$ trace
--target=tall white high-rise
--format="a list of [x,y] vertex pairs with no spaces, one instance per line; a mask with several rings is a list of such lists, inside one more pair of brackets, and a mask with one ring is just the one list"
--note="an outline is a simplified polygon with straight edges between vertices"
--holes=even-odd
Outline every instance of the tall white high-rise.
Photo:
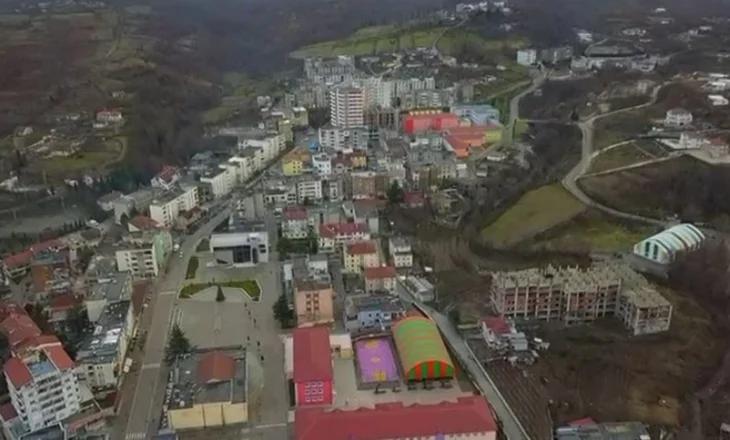
[[363,126],[364,122],[365,92],[363,88],[357,87],[350,85],[343,85],[332,89],[330,93],[330,110],[331,122],[334,126],[342,128],[358,127]]

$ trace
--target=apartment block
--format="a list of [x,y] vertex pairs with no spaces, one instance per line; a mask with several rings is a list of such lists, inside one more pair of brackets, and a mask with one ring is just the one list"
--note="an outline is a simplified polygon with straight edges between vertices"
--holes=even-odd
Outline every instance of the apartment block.
[[410,268],[413,264],[413,259],[412,248],[408,241],[400,237],[394,237],[389,239],[389,252],[392,263],[397,268]]
[[310,228],[310,224],[306,208],[302,207],[286,207],[283,212],[283,216],[281,224],[282,233],[282,237],[295,240],[307,238]]
[[150,218],[167,228],[172,227],[181,213],[188,211],[199,204],[198,187],[190,185],[174,189],[163,196],[154,200],[150,205]]
[[277,158],[280,154],[284,152],[286,148],[286,136],[275,131],[257,132],[259,131],[246,134],[238,137],[238,150],[243,151],[250,148],[260,149],[261,159],[261,166]]
[[297,327],[310,327],[320,325],[331,325],[334,321],[333,290],[330,283],[317,280],[308,280],[295,280],[294,285],[294,300],[295,312],[297,320]]
[[320,251],[325,252],[339,251],[345,243],[366,240],[370,240],[371,236],[370,231],[367,225],[362,223],[326,223],[320,225],[318,229],[319,235],[319,247]]
[[364,89],[347,85],[335,87],[330,91],[330,112],[332,125],[343,128],[358,127],[362,127],[364,123],[365,93]]
[[115,254],[117,263],[117,267],[119,271],[130,271],[134,280],[153,278],[157,276],[162,268],[166,257],[172,249],[172,239],[168,231],[159,231],[152,234],[146,234],[137,239],[133,238],[126,243],[121,249],[116,250]]
[[236,186],[238,177],[235,168],[225,165],[220,168],[209,170],[203,173],[200,177],[201,184],[208,187],[208,191],[214,199],[217,199],[225,197],[231,193]]
[[570,325],[589,323],[601,317],[614,316],[621,320],[627,328],[635,334],[653,333],[667,330],[670,324],[672,308],[670,303],[651,287],[645,279],[622,264],[596,264],[586,268],[574,267],[557,267],[550,265],[544,268],[534,268],[511,272],[499,272],[492,274],[492,304],[501,315],[515,319],[536,319],[542,321],[555,321]]
[[310,202],[320,202],[323,198],[323,185],[322,181],[314,177],[307,177],[301,179],[296,182],[297,202],[301,204],[306,204]]
[[380,263],[377,244],[374,240],[366,240],[353,242],[345,244],[343,257],[344,259],[344,272],[349,273],[358,274],[362,273],[364,269],[379,267]]
[[364,269],[363,277],[365,282],[365,291],[369,293],[380,292],[387,292],[391,293],[395,292],[396,286],[396,269],[392,266],[378,266],[374,267],[368,267]]

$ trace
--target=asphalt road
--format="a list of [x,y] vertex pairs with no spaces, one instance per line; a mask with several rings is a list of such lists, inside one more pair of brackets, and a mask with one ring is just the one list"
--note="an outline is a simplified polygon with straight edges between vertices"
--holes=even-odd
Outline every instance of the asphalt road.
[[165,395],[157,389],[165,384],[164,358],[172,313],[179,289],[185,278],[188,260],[195,252],[198,241],[212,234],[213,228],[230,215],[230,209],[225,209],[183,242],[180,249],[183,254],[183,259],[173,254],[166,269],[166,273],[160,280],[155,290],[158,294],[153,294],[152,302],[148,308],[153,311],[141,325],[140,331],[148,331],[141,365],[136,366],[139,371],[131,408],[126,416],[127,422],[125,440],[152,438],[157,430],[161,408],[157,403]]

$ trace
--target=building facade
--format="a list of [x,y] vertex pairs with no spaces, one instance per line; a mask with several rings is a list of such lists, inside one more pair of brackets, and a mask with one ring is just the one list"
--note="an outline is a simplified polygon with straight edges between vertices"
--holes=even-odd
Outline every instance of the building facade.
[[346,273],[361,274],[364,269],[378,267],[380,263],[377,246],[374,240],[367,240],[365,241],[356,241],[348,243],[344,246],[344,264],[343,271]]
[[190,186],[182,187],[169,192],[162,197],[153,201],[150,205],[150,218],[166,228],[171,228],[181,213],[188,211],[199,205],[199,196],[197,186]]
[[346,86],[334,87],[330,92],[330,113],[332,125],[342,128],[361,127],[364,125],[365,91],[361,88]]
[[294,305],[298,327],[310,327],[320,325],[330,325],[334,323],[333,290],[331,284],[322,281],[310,280],[299,280],[294,282]]

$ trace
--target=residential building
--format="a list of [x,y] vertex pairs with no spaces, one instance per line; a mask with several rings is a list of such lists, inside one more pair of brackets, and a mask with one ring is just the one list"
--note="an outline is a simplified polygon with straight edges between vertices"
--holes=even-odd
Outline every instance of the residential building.
[[311,157],[312,168],[319,177],[324,178],[329,177],[332,173],[332,163],[331,156],[325,153],[320,153],[315,155]]
[[399,110],[395,108],[387,108],[376,107],[372,108],[366,108],[364,111],[364,125],[370,127],[381,129],[381,128],[388,129],[396,129],[397,127],[399,115]]
[[151,179],[150,184],[152,187],[161,188],[165,190],[169,190],[182,178],[182,174],[179,168],[175,166],[166,165],[162,168],[160,172]]
[[228,167],[234,169],[237,177],[237,183],[241,184],[246,182],[252,178],[256,172],[260,171],[264,167],[263,156],[263,149],[254,147],[250,147],[242,150],[237,154],[229,159],[226,165]]
[[114,201],[118,200],[119,198],[123,197],[123,193],[116,191],[111,191],[111,192],[97,199],[97,204],[99,208],[106,212],[110,212],[114,210]]
[[405,78],[396,78],[390,80],[391,92],[392,99],[401,98],[406,95],[414,92],[428,90],[432,90],[436,89],[436,81],[434,77],[409,77]]
[[193,185],[188,186],[183,186],[174,188],[163,196],[152,201],[149,207],[150,213],[150,218],[159,224],[167,228],[173,227],[179,215],[183,212],[188,211],[199,204],[198,187]]
[[[330,342],[329,330],[325,327],[312,327],[310,328],[298,328],[293,331],[293,377],[295,396],[295,405],[299,407],[320,406],[330,406],[334,400],[334,373]],[[314,439],[337,438],[326,432]]]
[[229,221],[228,231],[212,233],[210,240],[210,250],[219,261],[239,267],[250,267],[269,261],[269,235],[265,223],[260,221],[240,219],[233,215]]
[[101,123],[108,124],[122,123],[124,120],[123,114],[117,109],[105,109],[96,113],[96,121]]
[[388,329],[396,322],[406,316],[406,309],[402,300],[396,296],[384,294],[360,294],[358,295],[348,295],[345,300],[345,304],[343,321],[348,332],[358,332],[370,329]]
[[317,203],[322,201],[324,195],[323,190],[323,181],[315,177],[303,177],[296,182],[297,202],[301,204]]
[[386,171],[356,171],[350,173],[346,179],[349,187],[349,192],[352,199],[374,199],[386,195],[390,183],[390,179]]
[[132,275],[129,271],[122,272],[116,271],[114,267],[111,272],[107,273],[104,278],[92,283],[87,282],[87,292],[84,303],[90,322],[94,323],[98,321],[107,306],[122,301],[127,301],[131,299],[132,292],[133,288],[132,283]]
[[302,106],[309,109],[318,108],[327,108],[329,104],[329,85],[322,83],[314,83],[316,84],[303,85],[294,91],[295,104]]
[[524,66],[531,66],[536,64],[538,60],[538,55],[537,50],[533,49],[523,49],[517,51],[516,60],[517,63]]
[[169,375],[170,400],[165,409],[170,428],[176,431],[192,431],[237,426],[241,426],[249,421],[249,405],[255,405],[260,400],[263,371],[257,356],[248,353],[242,346],[199,350],[195,350],[189,355],[177,358],[170,369],[176,373]]
[[84,285],[88,288],[96,284],[111,282],[117,270],[116,259],[113,254],[110,255],[102,253],[96,253],[91,259],[88,264],[85,272],[83,278]]
[[343,439],[366,438],[370,440],[419,439],[471,439],[496,440],[498,427],[489,404],[482,396],[457,397],[456,402],[443,402],[436,404],[415,404],[407,407],[402,402],[380,403],[371,408],[365,407],[354,410],[342,411],[329,411],[319,408],[296,409],[294,432],[296,440]]
[[2,261],[2,267],[5,277],[10,278],[18,278],[27,274],[35,257],[49,251],[53,252],[67,248],[67,245],[58,239],[54,239],[36,243],[21,252],[4,257]]
[[351,84],[364,90],[364,108],[389,108],[392,104],[392,84],[378,76],[371,76],[364,78],[355,80],[351,82]]
[[93,391],[105,389],[116,389],[120,382],[128,347],[133,335],[135,322],[131,300],[122,300],[108,303],[94,322],[95,327],[93,333],[86,338],[79,347],[77,354],[77,365],[76,372],[79,379],[83,382]]
[[673,226],[640,242],[635,245],[633,250],[634,254],[659,264],[666,265],[670,264],[675,261],[677,256],[700,248],[706,239],[705,234],[692,224],[685,223]]
[[436,288],[427,280],[425,278],[413,276],[407,276],[397,281],[406,292],[417,300],[423,302],[432,302],[436,300]]
[[310,230],[310,224],[306,208],[302,207],[286,207],[283,212],[283,216],[281,224],[282,233],[282,237],[291,240],[298,240],[307,238]]
[[363,276],[365,284],[365,291],[369,293],[378,292],[387,292],[391,293],[395,292],[396,286],[396,269],[392,266],[379,266],[375,267],[366,267],[364,270]]
[[[372,234],[379,234],[380,230],[380,213],[385,207],[387,203],[385,199],[380,199],[370,198],[368,199],[364,199],[354,200],[352,203],[354,216],[352,218],[353,222],[367,224]],[[387,190],[383,194],[383,195],[387,194]]]
[[286,150],[286,138],[284,134],[273,131],[265,131],[257,130],[238,136],[238,146],[239,152],[243,153],[248,149],[253,149],[255,154],[260,154],[261,156],[255,160],[258,167],[255,171],[261,170],[263,166],[274,160]]
[[324,195],[329,201],[334,202],[342,201],[344,197],[344,188],[343,179],[338,177],[325,181]]
[[344,262],[343,272],[348,273],[358,274],[362,273],[364,269],[369,268],[378,267],[380,263],[377,244],[374,240],[365,240],[363,241],[356,241],[348,243],[344,246],[344,252],[343,256]]
[[207,188],[206,192],[212,195],[213,199],[217,199],[225,197],[232,193],[233,190],[237,184],[237,174],[235,168],[224,165],[225,166],[215,169],[211,169],[204,172],[200,177],[200,183]]
[[298,199],[297,194],[295,183],[290,185],[283,185],[266,189],[264,195],[264,200],[266,204],[277,205],[285,205],[296,204]]
[[542,62],[550,64],[557,64],[561,62],[570,60],[573,55],[573,48],[570,46],[561,46],[559,47],[554,47],[540,50],[538,54],[538,59]]
[[143,233],[139,238],[133,237],[116,250],[115,254],[117,263],[117,267],[119,271],[130,271],[134,280],[153,278],[159,274],[164,264],[166,258],[172,249],[172,239],[170,233],[163,230],[150,233]]
[[323,252],[337,251],[342,249],[343,244],[356,241],[370,240],[371,236],[370,231],[367,225],[362,223],[325,223],[319,225],[318,231],[319,233],[319,249]]
[[308,327],[320,325],[330,325],[334,323],[333,291],[331,283],[312,279],[294,280],[294,305],[297,322],[297,327]]
[[140,189],[130,194],[124,196],[118,199],[113,202],[115,220],[116,224],[122,225],[122,219],[128,220],[132,215],[135,210],[139,213],[146,212],[149,208],[150,204],[156,199],[163,196],[165,189],[158,187],[149,187]]
[[310,153],[301,147],[297,147],[285,155],[282,161],[282,171],[285,176],[296,176],[302,173],[310,159]]
[[45,298],[50,295],[71,290],[72,284],[72,269],[69,249],[65,248],[61,249],[50,249],[35,255],[30,265],[30,272],[33,289],[33,291],[38,299]]
[[370,129],[365,126],[351,127],[345,128],[337,126],[328,125],[318,129],[318,141],[323,148],[330,148],[337,151],[354,150],[359,150],[367,148],[371,135]]
[[683,127],[691,125],[693,120],[693,116],[691,112],[685,109],[681,108],[675,108],[667,111],[664,121],[665,126],[674,128]]
[[391,261],[395,268],[411,268],[413,265],[413,259],[412,248],[409,242],[405,239],[401,237],[393,237],[389,239],[389,252]]
[[347,85],[333,87],[330,93],[330,113],[332,125],[342,128],[361,127],[364,125],[365,91],[361,88],[355,87]]
[[144,215],[137,215],[128,221],[127,226],[127,230],[131,233],[150,231],[154,231],[165,228],[157,222],[149,217]]
[[356,72],[354,57],[348,56],[339,56],[333,59],[313,58],[308,58],[304,60],[304,71],[306,79],[311,82],[317,84],[337,84],[354,79]]
[[601,317],[615,316],[635,334],[655,333],[668,330],[671,320],[672,305],[651,287],[645,279],[622,264],[596,264],[588,268],[571,267],[559,268],[551,266],[540,269],[535,268],[519,271],[493,273],[491,289],[493,306],[499,314],[511,319],[534,319],[542,321],[557,321],[568,325],[589,323]]

